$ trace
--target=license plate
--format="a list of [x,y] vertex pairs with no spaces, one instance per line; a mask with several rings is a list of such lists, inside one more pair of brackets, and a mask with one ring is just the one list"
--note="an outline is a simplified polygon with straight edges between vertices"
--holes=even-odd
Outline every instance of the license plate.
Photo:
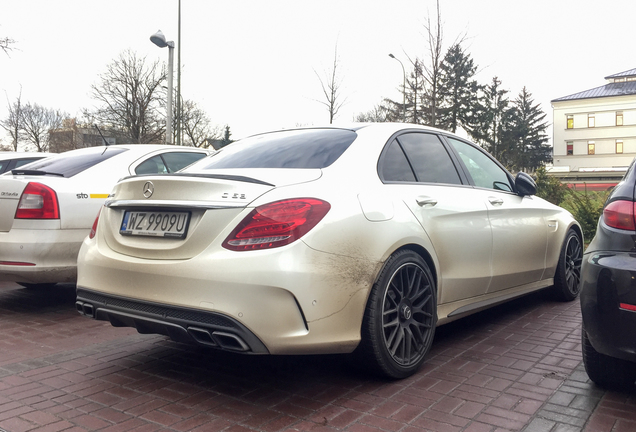
[[164,237],[181,239],[185,238],[189,224],[190,212],[139,211],[126,211],[119,231],[123,235]]

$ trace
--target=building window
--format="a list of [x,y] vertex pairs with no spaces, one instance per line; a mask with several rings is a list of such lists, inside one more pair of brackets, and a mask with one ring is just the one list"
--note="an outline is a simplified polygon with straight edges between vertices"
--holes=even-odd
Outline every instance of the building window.
[[595,142],[593,141],[588,141],[588,155],[594,155],[595,153]]
[[574,123],[573,115],[567,115],[567,129],[573,129]]
[[592,128],[595,127],[595,115],[593,114],[588,114],[588,128]]
[[623,152],[623,140],[616,140],[616,153],[618,154],[622,154]]
[[621,112],[617,112],[616,115],[616,126],[623,126],[623,113]]
[[567,142],[567,155],[573,155],[573,142]]

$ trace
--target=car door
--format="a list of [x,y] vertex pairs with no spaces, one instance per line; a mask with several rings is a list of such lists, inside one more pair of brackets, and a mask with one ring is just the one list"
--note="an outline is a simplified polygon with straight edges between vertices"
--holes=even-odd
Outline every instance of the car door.
[[386,146],[381,156],[379,167],[380,177],[395,196],[400,196],[421,224],[430,239],[439,262],[439,272],[440,304],[483,295],[490,285],[491,269],[492,236],[487,209],[482,197],[469,185],[463,184],[462,178],[446,148],[437,135],[429,133],[412,132],[397,136]]
[[514,192],[514,186],[508,173],[487,154],[471,144],[453,138],[447,137],[450,144],[456,150],[473,181],[475,186],[475,193],[480,195],[488,210],[488,216],[492,230],[493,245],[492,256],[492,280],[487,292],[493,292],[539,281],[542,277],[545,268],[548,232],[548,228],[544,211],[533,196],[520,196]]

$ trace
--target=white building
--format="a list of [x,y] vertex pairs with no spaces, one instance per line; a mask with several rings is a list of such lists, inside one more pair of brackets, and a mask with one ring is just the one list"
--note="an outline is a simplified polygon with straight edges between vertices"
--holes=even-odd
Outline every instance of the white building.
[[605,77],[609,84],[552,100],[553,114],[553,168],[548,172],[568,183],[579,184],[586,183],[593,189],[604,189],[608,186],[616,184],[636,155],[636,68]]

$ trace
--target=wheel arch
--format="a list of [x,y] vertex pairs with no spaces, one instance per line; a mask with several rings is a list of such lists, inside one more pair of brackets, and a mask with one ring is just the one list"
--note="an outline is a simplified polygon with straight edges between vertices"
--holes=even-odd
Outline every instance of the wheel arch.
[[566,233],[571,229],[575,231],[580,238],[582,243],[584,244],[585,240],[582,229],[579,225],[578,223],[574,222],[567,228]]
[[[436,290],[439,286],[438,279],[438,273],[436,265],[434,260],[432,256],[427,249],[420,245],[412,243],[410,243],[402,246],[395,250],[391,255],[402,250],[410,250],[416,253],[421,256],[429,267],[430,270],[434,279]],[[439,295],[439,293],[436,294]]]

